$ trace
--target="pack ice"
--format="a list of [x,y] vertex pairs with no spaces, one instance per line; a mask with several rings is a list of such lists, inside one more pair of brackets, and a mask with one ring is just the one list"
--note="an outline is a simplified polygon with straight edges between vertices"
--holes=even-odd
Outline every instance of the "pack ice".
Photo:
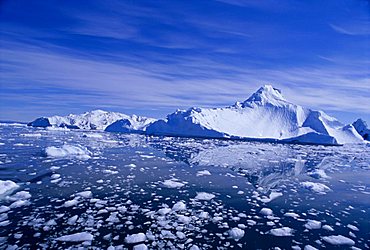
[[167,116],[167,119],[159,120],[149,125],[146,129],[146,133],[150,135],[158,135],[192,137],[212,138],[249,139],[267,141],[275,141],[301,143],[335,145],[349,143],[360,143],[364,141],[362,137],[352,125],[345,125],[322,111],[316,111],[291,103],[284,98],[279,89],[274,88],[270,85],[266,85],[260,88],[245,101],[241,103],[237,102],[235,105],[223,108],[191,108],[185,111],[177,111]]

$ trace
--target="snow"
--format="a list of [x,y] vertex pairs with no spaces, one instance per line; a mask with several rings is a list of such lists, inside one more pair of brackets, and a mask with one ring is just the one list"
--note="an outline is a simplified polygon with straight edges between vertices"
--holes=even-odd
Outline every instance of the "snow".
[[146,240],[146,235],[143,233],[136,233],[138,234],[127,235],[125,238],[125,242],[129,244],[137,243],[142,242]]
[[316,183],[308,181],[304,182],[301,182],[300,185],[307,189],[308,189],[317,193],[324,193],[331,190],[329,187],[324,184],[320,183]]
[[283,227],[281,228],[272,229],[268,232],[271,234],[275,236],[293,236],[293,234],[294,230],[288,227]]
[[114,112],[109,112],[101,110],[93,110],[93,111],[82,113],[84,114],[71,114],[67,116],[61,116],[43,117],[39,118],[34,121],[29,123],[28,126],[39,127],[51,127],[49,126],[58,127],[69,128],[74,129],[99,130],[103,130],[109,125],[121,119],[131,119],[131,117],[125,114]]
[[94,237],[93,236],[91,233],[85,232],[79,232],[81,233],[77,233],[63,236],[56,238],[57,241],[70,242],[77,242],[88,241],[92,241]]
[[195,198],[197,200],[210,200],[214,198],[216,196],[214,195],[209,193],[203,192],[198,192]]
[[76,158],[86,160],[91,158],[91,152],[86,148],[79,145],[72,145],[66,144],[61,147],[57,147],[51,146],[52,147],[47,147],[45,151],[47,156],[49,157],[56,158]]
[[370,130],[367,124],[364,120],[360,119],[358,119],[352,124],[353,126],[360,135],[366,140],[370,140]]
[[105,131],[110,132],[131,133],[136,133],[141,134],[145,133],[146,127],[155,121],[156,121],[156,119],[132,115],[132,116],[125,119],[121,119],[117,121],[116,121],[105,128]]
[[333,245],[347,245],[351,246],[355,244],[355,242],[351,239],[341,235],[334,235],[330,236],[321,237],[324,241]]
[[1,180],[0,181],[0,196],[2,196],[2,195],[10,193],[15,190],[19,188],[19,185],[12,181],[8,180],[5,181]]
[[166,180],[162,182],[162,185],[168,188],[180,188],[184,186],[186,184],[179,182],[178,182],[175,180],[169,179],[171,180]]
[[276,89],[269,85],[266,85],[261,88],[243,103],[238,103],[232,106],[223,108],[191,108],[185,111],[176,111],[175,113],[169,114],[165,120],[159,120],[149,125],[146,130],[146,134],[153,135],[182,136],[189,137],[216,138],[240,138],[257,139],[261,140],[319,144],[333,144],[356,143],[363,142],[363,138],[359,135],[352,125],[345,126],[334,118],[329,116],[321,111],[315,111],[290,103],[282,96],[281,91]]
[[228,233],[230,237],[231,238],[237,241],[241,239],[245,234],[244,230],[243,230],[239,228],[235,227],[228,231]]

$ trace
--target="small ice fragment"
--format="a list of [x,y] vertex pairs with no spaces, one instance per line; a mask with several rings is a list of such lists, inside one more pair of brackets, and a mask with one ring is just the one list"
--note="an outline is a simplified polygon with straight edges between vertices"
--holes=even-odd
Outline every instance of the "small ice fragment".
[[216,196],[214,195],[209,193],[203,192],[198,192],[195,198],[197,200],[210,200],[214,198]]
[[269,208],[263,208],[260,210],[260,214],[267,216],[273,215],[273,211]]
[[275,236],[293,236],[293,234],[294,230],[291,228],[287,227],[284,227],[280,228],[272,229],[268,232],[271,234]]
[[243,230],[239,228],[236,227],[232,228],[232,229],[228,231],[229,236],[236,241],[240,240],[240,239],[245,236],[243,235],[245,234],[244,230]]
[[308,189],[317,193],[324,193],[331,190],[329,187],[324,184],[320,183],[316,183],[307,181],[306,182],[302,182],[300,183],[304,188]]
[[178,182],[174,180],[166,180],[162,182],[162,185],[168,188],[180,188],[184,186],[186,184],[179,182]]
[[143,233],[136,233],[138,234],[127,235],[125,238],[125,242],[129,244],[142,242],[146,240],[146,235]]
[[197,172],[196,176],[199,176],[197,177],[202,176],[208,176],[212,174],[207,170],[201,170]]
[[321,227],[321,223],[320,221],[312,220],[308,220],[306,224],[304,224],[304,227],[311,230],[314,229],[320,229]]
[[355,244],[355,242],[351,239],[341,235],[334,235],[330,236],[325,236],[321,238],[324,240],[324,241],[333,245],[347,245],[351,246]]
[[93,235],[87,232],[79,232],[81,233],[77,233],[63,236],[56,238],[57,241],[72,242],[93,241]]

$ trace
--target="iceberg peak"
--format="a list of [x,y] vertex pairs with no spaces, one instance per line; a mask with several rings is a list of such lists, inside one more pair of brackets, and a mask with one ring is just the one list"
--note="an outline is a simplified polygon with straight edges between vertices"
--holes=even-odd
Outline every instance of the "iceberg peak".
[[244,102],[244,106],[249,106],[254,103],[260,105],[271,104],[275,106],[280,106],[283,104],[287,103],[287,100],[284,98],[279,89],[275,88],[271,85],[265,85],[261,87],[254,93]]

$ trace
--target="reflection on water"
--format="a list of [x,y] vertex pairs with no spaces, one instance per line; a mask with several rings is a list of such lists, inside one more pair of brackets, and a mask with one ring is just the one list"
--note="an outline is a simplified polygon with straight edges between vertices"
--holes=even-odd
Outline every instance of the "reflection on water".
[[[2,196],[0,203],[0,248],[63,249],[70,247],[123,249],[142,244],[154,249],[220,249],[265,249],[277,247],[282,249],[301,248],[310,245],[317,248],[335,248],[329,237],[341,235],[341,248],[358,247],[364,249],[369,247],[370,179],[370,160],[369,147],[365,145],[334,147],[273,144],[265,143],[159,137],[62,130],[54,131],[24,127],[0,126],[0,180],[10,180],[21,187]],[[49,146],[60,147],[65,144],[86,147],[90,154],[84,160],[72,154],[66,157],[48,157],[44,151]],[[285,236],[276,236],[285,232],[290,232]]]

